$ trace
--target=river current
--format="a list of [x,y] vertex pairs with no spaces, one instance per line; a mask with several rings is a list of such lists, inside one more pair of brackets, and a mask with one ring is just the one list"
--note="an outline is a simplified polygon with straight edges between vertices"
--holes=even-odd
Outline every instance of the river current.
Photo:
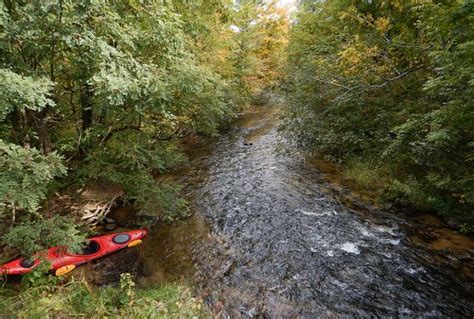
[[[198,292],[215,313],[222,317],[425,317],[429,318],[450,317],[474,318],[473,262],[474,252],[472,239],[463,239],[461,247],[449,241],[459,239],[455,233],[446,237],[435,230],[442,226],[411,219],[406,213],[385,210],[356,197],[349,188],[333,183],[325,174],[279,134],[277,108],[256,107],[243,114],[235,127],[214,141],[197,146],[190,154],[190,162],[187,167],[165,178],[182,185],[184,194],[189,201],[193,211],[193,217],[165,227],[157,226],[140,250],[141,259],[145,264],[143,284],[182,278],[196,284]],[[441,241],[441,247],[434,246]]]

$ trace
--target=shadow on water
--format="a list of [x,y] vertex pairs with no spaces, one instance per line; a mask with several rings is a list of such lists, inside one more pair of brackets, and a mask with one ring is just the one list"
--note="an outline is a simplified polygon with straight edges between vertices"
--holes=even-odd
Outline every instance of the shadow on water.
[[183,185],[183,194],[191,202],[193,217],[168,225],[156,226],[139,251],[142,264],[140,283],[148,285],[170,280],[186,280],[194,282],[209,304],[222,315],[253,317],[257,316],[284,317],[394,316],[399,317],[474,317],[473,288],[474,240],[445,228],[437,219],[431,216],[417,216],[408,219],[405,213],[384,210],[364,196],[360,196],[337,179],[337,172],[307,158],[278,134],[278,108],[258,107],[242,114],[236,126],[211,143],[205,142],[186,148],[191,161],[186,167],[162,178]]

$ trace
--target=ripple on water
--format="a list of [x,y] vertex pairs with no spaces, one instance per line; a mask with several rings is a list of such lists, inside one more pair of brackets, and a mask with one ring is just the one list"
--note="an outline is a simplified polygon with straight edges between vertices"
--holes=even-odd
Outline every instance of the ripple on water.
[[323,217],[328,216],[332,216],[337,215],[337,212],[333,210],[331,211],[316,212],[304,210],[302,209],[296,209],[295,211],[304,215],[308,216]]
[[358,245],[356,243],[350,242],[346,242],[344,243],[338,247],[339,249],[352,254],[358,255],[360,254],[360,250]]

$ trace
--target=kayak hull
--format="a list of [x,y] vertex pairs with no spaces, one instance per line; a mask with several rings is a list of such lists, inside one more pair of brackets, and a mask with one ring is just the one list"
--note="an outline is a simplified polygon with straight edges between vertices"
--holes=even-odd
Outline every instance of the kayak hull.
[[65,247],[61,246],[51,247],[45,254],[45,258],[41,258],[37,254],[32,262],[25,262],[25,259],[19,258],[0,266],[0,275],[22,275],[30,272],[40,265],[41,261],[46,259],[51,265],[50,270],[55,271],[61,268],[60,274],[65,273],[63,269],[74,269],[75,267],[100,258],[125,248],[138,245],[147,234],[145,229],[136,230],[105,235],[89,238],[89,241],[98,245],[97,251],[91,253],[77,254],[73,254],[67,253]]

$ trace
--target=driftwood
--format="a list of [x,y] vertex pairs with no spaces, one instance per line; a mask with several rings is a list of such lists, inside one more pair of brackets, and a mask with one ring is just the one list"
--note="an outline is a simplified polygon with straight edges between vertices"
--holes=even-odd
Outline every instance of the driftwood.
[[102,222],[111,209],[116,204],[116,200],[121,196],[117,196],[107,201],[96,202],[98,201],[93,201],[87,202],[79,207],[78,211],[81,216],[81,220],[87,225],[94,226]]
[[110,211],[119,204],[120,200],[119,199],[123,197],[123,192],[120,188],[114,187],[111,185],[96,185],[87,187],[84,189],[78,190],[78,199],[71,209],[77,214],[83,223],[90,226],[94,226],[102,222]]
[[44,213],[52,215],[56,214],[61,211],[66,212],[79,220],[84,224],[90,226],[95,226],[103,222],[107,215],[113,208],[124,204],[123,196],[123,192],[119,187],[108,184],[102,185],[98,184],[82,188],[76,191],[75,194],[62,194],[56,193],[54,198],[50,200]]

